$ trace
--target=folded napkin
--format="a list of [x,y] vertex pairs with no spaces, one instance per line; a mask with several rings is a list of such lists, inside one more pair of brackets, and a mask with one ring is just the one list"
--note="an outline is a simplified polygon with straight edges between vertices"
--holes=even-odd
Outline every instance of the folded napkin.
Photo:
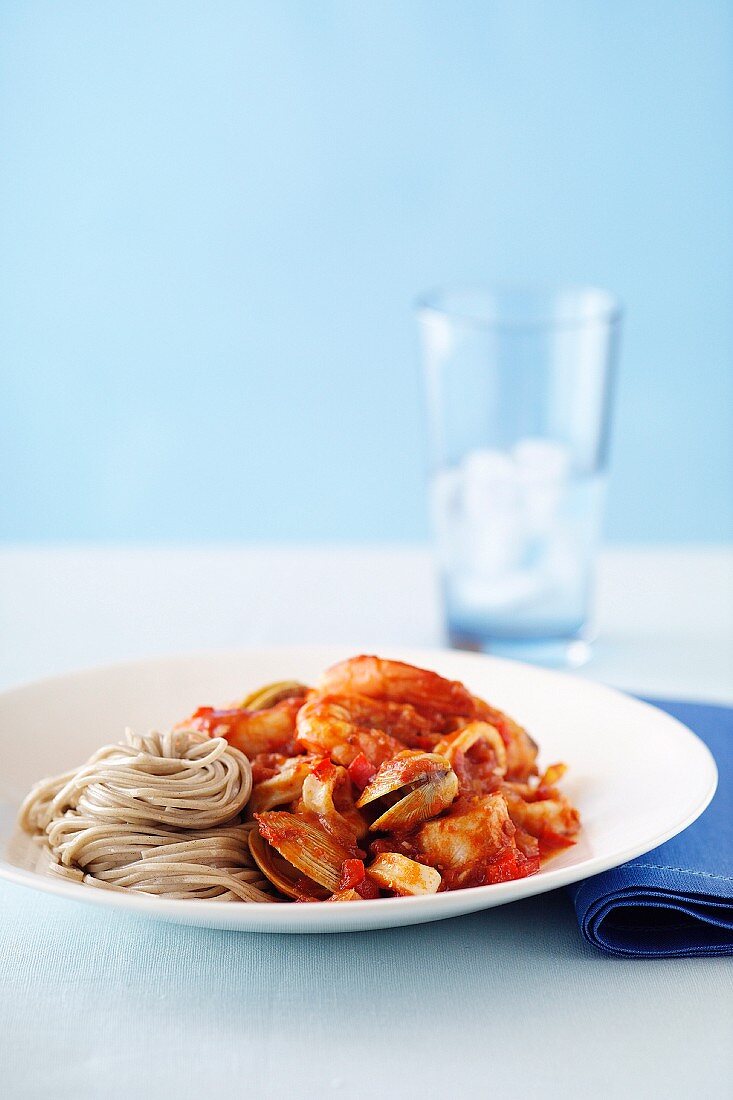
[[686,724],[709,746],[719,769],[719,787],[710,806],[693,825],[673,839],[635,860],[574,885],[571,890],[580,927],[587,941],[610,954],[623,957],[668,957],[733,955],[733,708],[674,701],[647,700]]

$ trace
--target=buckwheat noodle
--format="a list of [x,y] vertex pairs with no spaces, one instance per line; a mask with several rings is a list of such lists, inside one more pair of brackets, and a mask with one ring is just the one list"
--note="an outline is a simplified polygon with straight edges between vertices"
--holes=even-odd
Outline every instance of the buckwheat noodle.
[[240,816],[252,790],[251,766],[246,756],[222,738],[210,738],[196,731],[178,729],[139,737],[128,730],[124,743],[105,746],[80,767],[37,784],[20,807],[19,823],[28,833],[41,835],[50,853],[50,870],[67,879],[106,889],[139,891],[168,898],[255,902],[276,900],[250,856],[247,839],[252,823],[242,823]]

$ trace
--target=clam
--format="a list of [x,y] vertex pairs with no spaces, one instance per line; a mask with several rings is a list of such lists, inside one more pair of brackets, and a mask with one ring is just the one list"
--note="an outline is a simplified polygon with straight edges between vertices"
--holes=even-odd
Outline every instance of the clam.
[[401,854],[388,852],[377,856],[368,869],[368,874],[379,886],[401,895],[415,895],[436,893],[441,885],[441,874],[434,868],[420,863]]
[[288,698],[304,697],[309,689],[298,681],[288,680],[270,683],[251,693],[237,704],[237,709],[246,709],[252,711],[257,711],[267,709]]
[[[361,854],[355,846],[347,846],[326,832],[320,825],[313,823],[303,816],[281,811],[271,811],[255,815],[259,828],[260,838],[281,857],[282,861],[275,860],[261,845],[255,840],[252,855],[263,873],[275,885],[282,889],[278,879],[287,885],[283,892],[293,896],[301,896],[294,893],[296,881],[304,877],[326,890],[330,894],[338,891],[341,878],[341,871],[344,860]],[[282,868],[282,862],[289,864],[290,869]]]
[[305,881],[303,875],[277,852],[259,833],[256,828],[249,833],[248,843],[251,855],[258,868],[269,882],[281,893],[293,899],[302,899],[306,891],[319,900],[326,900],[329,895],[328,891],[311,880]]
[[431,817],[435,816],[452,803],[458,792],[458,779],[449,762],[444,756],[432,753],[406,751],[382,765],[376,774],[366,786],[356,804],[360,808],[380,798],[403,790],[403,796],[378,817],[370,826],[371,831],[398,829],[403,830],[408,829]]
[[497,762],[493,772],[499,776],[505,775],[507,768],[507,751],[503,740],[498,730],[488,722],[476,720],[469,723],[457,734],[442,740],[435,747],[435,752],[445,757],[452,765],[459,751],[465,754],[480,740],[487,742],[493,750]]

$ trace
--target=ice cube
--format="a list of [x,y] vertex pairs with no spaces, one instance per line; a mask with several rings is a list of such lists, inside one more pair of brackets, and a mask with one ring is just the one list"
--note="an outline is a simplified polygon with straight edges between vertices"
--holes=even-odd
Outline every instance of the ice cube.
[[558,521],[560,509],[565,496],[570,468],[570,453],[567,447],[554,441],[538,438],[526,438],[517,443],[512,452],[516,463],[517,479],[521,491],[525,524],[528,536],[548,535]]
[[524,543],[521,516],[515,511],[510,514],[503,512],[497,512],[485,523],[473,525],[465,522],[461,529],[463,542],[462,558],[468,571],[479,578],[491,579],[503,576],[506,572],[516,568],[521,561],[524,550]]
[[543,576],[529,570],[516,569],[502,574],[494,579],[470,574],[456,576],[453,580],[455,594],[457,601],[474,614],[493,614],[526,608],[545,595],[547,590],[547,582]]
[[570,450],[564,445],[555,441],[538,437],[528,437],[519,441],[512,450],[512,455],[522,476],[527,477],[535,476],[550,481],[564,480],[567,476],[570,466]]
[[511,457],[501,451],[489,449],[471,451],[464,459],[461,465],[463,515],[470,525],[492,526],[501,521],[505,524],[518,518],[519,503],[516,466]]

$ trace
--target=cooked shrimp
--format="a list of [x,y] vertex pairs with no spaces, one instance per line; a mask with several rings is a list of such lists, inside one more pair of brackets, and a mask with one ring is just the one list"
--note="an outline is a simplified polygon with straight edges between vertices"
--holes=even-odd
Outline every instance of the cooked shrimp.
[[354,694],[339,695],[313,695],[300,709],[297,716],[297,743],[302,749],[330,757],[335,763],[348,766],[361,752],[376,768],[409,746],[419,745],[427,739],[431,743],[431,722],[409,705],[388,702]]
[[475,709],[474,700],[462,683],[445,679],[434,672],[418,668],[402,662],[361,655],[336,664],[323,674],[319,687],[322,692],[331,694],[356,693],[376,699],[409,703],[424,715],[444,718],[473,716]]
[[280,752],[292,755],[296,726],[296,716],[303,702],[302,698],[288,698],[266,709],[252,710],[241,708],[218,710],[211,707],[202,707],[191,716],[181,727],[197,729],[213,737],[223,737],[250,759],[258,754]]

